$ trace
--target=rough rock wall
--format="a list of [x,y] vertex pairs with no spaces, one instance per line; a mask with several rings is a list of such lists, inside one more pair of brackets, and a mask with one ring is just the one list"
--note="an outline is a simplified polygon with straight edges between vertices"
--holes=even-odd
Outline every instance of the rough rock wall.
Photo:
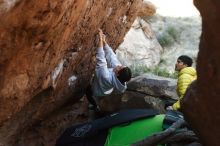
[[134,66],[131,68],[138,67],[152,67],[157,65],[160,61],[161,54],[163,50],[161,46],[157,40],[156,36],[152,30],[149,24],[141,18],[138,17],[133,24],[131,28],[126,35],[123,42],[118,48],[116,52],[118,58],[124,65],[129,66]]
[[128,30],[136,17],[137,11],[140,8],[141,0],[112,0],[108,1],[100,0],[40,0],[36,1],[32,0],[16,0],[12,1],[6,0],[0,2],[0,79],[0,145],[26,145],[30,146],[49,145],[54,145],[56,138],[66,126],[85,120],[87,118],[80,115],[83,102],[76,102],[82,97],[84,89],[88,84],[94,69],[95,46],[97,38],[97,29],[102,28],[106,34],[109,42],[114,49],[121,43],[125,34]]
[[219,51],[220,46],[219,41],[220,43],[220,29],[218,29],[220,25],[220,0],[194,0],[194,3],[200,12],[202,17],[202,31],[201,40],[199,48],[200,50],[198,56],[198,62],[197,66],[198,76],[198,80],[193,85],[189,95],[183,103],[184,113],[192,126],[193,127],[205,146],[219,146],[220,142],[220,107],[219,109],[220,101],[220,55],[220,49]]
[[157,40],[155,33],[152,30],[150,24],[146,21],[143,19],[146,18],[154,17],[153,16],[156,12],[156,8],[151,2],[147,1],[143,1],[141,8],[138,12],[138,16],[137,18],[128,32],[124,38],[124,40],[117,49],[116,53],[118,58],[122,64],[128,66],[132,66],[132,68],[137,67],[137,68],[141,66],[143,67],[145,66],[150,67],[154,66],[158,64],[160,60],[160,56],[163,49]]

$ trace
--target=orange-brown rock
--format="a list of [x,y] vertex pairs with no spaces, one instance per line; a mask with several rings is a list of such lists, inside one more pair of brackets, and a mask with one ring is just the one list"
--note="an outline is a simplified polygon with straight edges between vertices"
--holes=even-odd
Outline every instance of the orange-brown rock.
[[[97,28],[102,28],[106,33],[111,45],[115,48],[121,43],[123,38],[136,16],[136,12],[141,9],[139,4],[141,0],[112,0],[108,1],[90,0],[77,0],[73,1],[53,0],[15,0],[13,1],[5,0],[0,2],[0,111],[0,145],[11,146],[34,146],[45,145],[50,146],[54,145],[56,138],[66,127],[86,120],[87,118],[84,111],[86,107],[83,100],[79,101],[84,92],[84,89],[89,82],[94,68],[95,47]],[[219,131],[220,127],[220,101],[219,97],[220,93],[220,73],[219,69],[220,59],[219,45],[220,39],[219,34],[220,18],[219,11],[220,4],[218,0],[195,0],[195,4],[201,13],[202,19],[202,33],[198,58],[198,78],[189,97],[183,103],[183,109],[188,121],[202,141],[203,145],[212,146],[218,146],[220,142],[220,135]]]
[[85,87],[88,85],[94,69],[94,60],[97,36],[97,29],[101,27],[106,34],[111,45],[114,49],[123,41],[123,37],[132,24],[140,8],[141,0],[112,0],[108,1],[92,0],[69,0],[65,1],[61,0],[40,0],[36,1],[32,0],[19,0],[11,1],[7,0],[0,2],[0,92],[0,145],[10,146],[13,145],[23,145],[33,146],[46,145],[54,145],[57,136],[68,126],[86,120],[86,116],[82,114],[85,107],[83,101],[79,102],[79,99],[83,96]]
[[141,7],[138,12],[138,16],[142,17],[145,16],[151,16],[155,14],[156,12],[156,8],[153,3],[152,3],[149,1],[143,1],[143,5],[142,3]]
[[220,142],[220,96],[220,49],[219,51],[220,46],[219,41],[220,43],[220,31],[218,28],[220,25],[220,2],[217,0],[210,1],[208,0],[194,0],[194,2],[199,11],[202,17],[202,33],[200,41],[199,51],[197,65],[198,77],[197,81],[193,84],[189,95],[183,103],[184,113],[187,119],[192,126],[195,131],[200,138],[204,146],[219,146]]

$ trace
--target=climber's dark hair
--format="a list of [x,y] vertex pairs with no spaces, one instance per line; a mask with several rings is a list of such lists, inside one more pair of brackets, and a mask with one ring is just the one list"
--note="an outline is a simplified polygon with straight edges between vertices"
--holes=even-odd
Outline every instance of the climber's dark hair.
[[123,84],[131,79],[132,75],[131,70],[129,67],[123,67],[118,73],[118,77],[119,81]]
[[180,60],[189,67],[191,67],[193,62],[192,58],[188,57],[190,56],[184,55],[182,55],[177,58]]

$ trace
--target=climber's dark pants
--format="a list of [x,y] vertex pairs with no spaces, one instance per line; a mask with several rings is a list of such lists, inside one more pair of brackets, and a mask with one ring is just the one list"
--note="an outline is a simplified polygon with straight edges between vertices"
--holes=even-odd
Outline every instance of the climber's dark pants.
[[172,99],[164,101],[165,109],[169,106],[171,106],[177,101],[175,100],[170,100]]
[[90,101],[88,102],[94,106],[94,108],[97,108],[97,104],[94,98],[93,99],[93,94],[91,85],[89,85],[86,89],[86,95],[88,101]]

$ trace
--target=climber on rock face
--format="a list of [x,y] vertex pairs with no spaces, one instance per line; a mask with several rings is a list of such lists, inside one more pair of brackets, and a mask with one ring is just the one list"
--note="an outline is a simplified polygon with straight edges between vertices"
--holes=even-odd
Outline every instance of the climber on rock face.
[[98,109],[99,108],[97,104],[98,101],[103,97],[111,94],[113,91],[117,93],[124,93],[127,87],[126,82],[130,80],[132,75],[130,68],[123,66],[122,65],[117,58],[111,47],[107,44],[105,35],[103,33],[101,29],[99,29],[99,46],[96,50],[96,62],[95,75],[93,80],[92,81],[91,85],[88,86],[86,90],[86,94],[88,101],[92,104],[94,109]]

